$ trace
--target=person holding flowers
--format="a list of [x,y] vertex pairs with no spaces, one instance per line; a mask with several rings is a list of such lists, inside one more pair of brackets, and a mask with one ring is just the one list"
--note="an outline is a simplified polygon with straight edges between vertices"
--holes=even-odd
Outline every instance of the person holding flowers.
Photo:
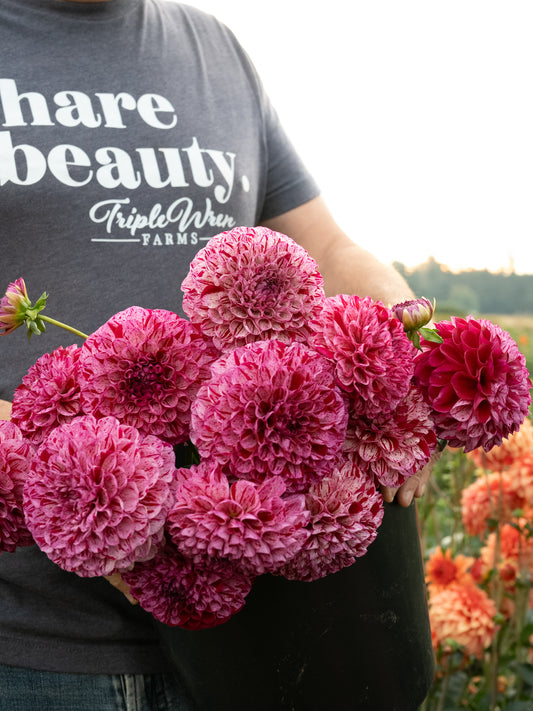
[[[0,184],[3,248],[2,275],[8,288],[0,306],[2,341],[0,478],[0,709],[12,711],[90,709],[308,709],[339,708],[416,710],[431,684],[433,659],[413,499],[422,493],[438,443],[429,408],[448,371],[446,355],[428,345],[415,366],[418,329],[432,318],[431,303],[416,301],[400,274],[358,246],[338,227],[285,134],[250,61],[230,31],[214,18],[180,3],[155,0],[0,0],[0,39],[4,61],[0,89]],[[491,329],[464,322],[470,371],[456,376],[438,407],[447,434],[458,423],[469,445],[485,424],[496,442],[490,387],[478,398],[477,371],[499,374],[498,404],[507,406],[513,377],[516,412],[522,415],[526,400],[512,352],[503,338],[496,354]],[[191,440],[200,459],[183,466],[177,455]],[[56,318],[84,331],[53,330]],[[68,522],[84,509],[83,525],[70,530]],[[27,291],[51,292],[33,304]],[[475,401],[475,414],[464,414],[465,403]],[[443,329],[450,354],[454,334]]]

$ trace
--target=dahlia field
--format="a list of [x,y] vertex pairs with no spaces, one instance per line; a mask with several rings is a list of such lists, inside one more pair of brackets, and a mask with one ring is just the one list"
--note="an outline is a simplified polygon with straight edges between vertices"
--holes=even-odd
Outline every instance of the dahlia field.
[[[42,354],[15,390],[11,422],[0,422],[0,552],[35,544],[57,565],[82,577],[120,577],[140,605],[165,624],[196,630],[222,624],[241,609],[256,577],[269,574],[309,583],[358,562],[378,535],[383,516],[382,487],[398,487],[429,462],[436,450],[445,446],[489,453],[520,428],[529,412],[531,383],[523,354],[509,334],[487,319],[455,318],[430,325],[434,307],[424,298],[390,306],[354,295],[325,296],[322,276],[310,255],[288,237],[264,228],[240,227],[213,237],[195,258],[181,287],[184,317],[170,311],[132,306],[116,314],[90,335],[66,326],[82,342]],[[32,305],[22,277],[9,285],[0,305],[0,334],[6,335],[23,325],[36,337],[48,323],[66,327],[45,315],[46,293]],[[494,630],[487,621],[480,638],[467,649],[476,657],[483,653]],[[463,610],[470,599],[485,593],[470,586],[455,605]],[[522,505],[521,491],[512,505]]]

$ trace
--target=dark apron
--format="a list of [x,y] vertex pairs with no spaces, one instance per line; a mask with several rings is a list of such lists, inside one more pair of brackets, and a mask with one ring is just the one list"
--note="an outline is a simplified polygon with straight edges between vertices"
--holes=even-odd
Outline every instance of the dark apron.
[[405,509],[396,504],[385,504],[385,516],[377,537],[366,555],[349,568],[312,583],[294,582],[266,574],[257,579],[243,609],[228,622],[216,628],[200,631],[189,631],[159,626],[162,637],[185,684],[200,711],[415,711],[425,698],[433,679],[433,657],[423,572],[414,504]]

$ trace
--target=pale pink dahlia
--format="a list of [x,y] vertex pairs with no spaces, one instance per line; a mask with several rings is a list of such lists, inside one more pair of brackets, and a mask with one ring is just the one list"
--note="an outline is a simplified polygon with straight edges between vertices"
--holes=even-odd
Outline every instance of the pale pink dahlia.
[[174,505],[169,514],[167,528],[169,534],[181,553],[198,565],[202,565],[211,558],[228,560],[240,571],[254,576],[274,571],[296,554],[307,538],[306,525],[310,516],[305,507],[305,497],[298,493],[283,498],[286,488],[281,477],[272,477],[259,484],[244,480],[239,480],[231,484],[218,468],[203,462],[196,467],[181,470]]
[[439,322],[436,327],[444,342],[438,343],[423,341],[423,351],[416,356],[415,380],[432,409],[438,436],[454,447],[463,447],[466,452],[482,446],[486,451],[502,443],[502,439],[518,429],[527,415],[531,399],[529,390],[531,385],[524,357],[511,337],[498,326],[485,319],[478,320],[471,317],[465,319],[452,317],[451,321]]
[[108,574],[125,569],[136,561],[151,558],[163,537],[163,529],[173,494],[175,473],[174,454],[171,446],[152,436],[142,437],[137,430],[109,416],[98,420],[91,416],[81,416],[53,431],[37,451],[24,489],[24,505],[27,525],[39,547],[60,567],[86,577]]
[[81,413],[80,390],[78,380],[78,357],[80,350],[75,344],[66,348],[60,347],[50,353],[45,353],[30,368],[15,391],[11,418],[20,428],[24,435],[35,444],[40,444],[54,428],[69,421]]
[[23,511],[23,489],[30,467],[32,452],[32,445],[24,439],[19,428],[11,422],[0,420],[0,552],[11,552],[20,547],[33,544],[33,539],[26,526]]
[[407,395],[399,404],[393,412],[372,417],[354,416],[349,419],[346,439],[343,447],[344,451],[349,453],[359,468],[370,476],[375,476],[381,485],[392,487],[399,487],[412,475],[428,463],[437,443],[429,407],[424,401],[419,391],[413,385]]
[[244,606],[246,597],[251,589],[252,579],[234,570],[226,562],[212,562],[209,568],[196,567],[186,559],[169,543],[158,555],[148,562],[136,564],[132,570],[122,574],[123,579],[129,585],[131,594],[138,600],[142,608],[149,612],[162,623],[191,630],[197,630],[213,627],[224,623]]
[[136,427],[141,433],[154,435],[174,445],[188,440],[191,402],[202,382],[208,377],[210,364],[218,353],[211,344],[193,324],[169,311],[145,309],[133,306],[115,315],[88,338],[82,346],[79,361],[83,411],[98,417],[110,415],[116,417],[124,423]]
[[260,483],[269,476],[282,476],[289,492],[305,491],[310,482],[317,481],[332,470],[345,437],[348,415],[341,393],[336,387],[330,364],[319,354],[300,343],[287,344],[274,340],[248,345],[235,350],[214,366],[212,378],[200,389],[192,407],[191,438],[202,457],[215,459],[228,476],[247,479]]
[[324,300],[323,281],[315,262],[304,249],[288,237],[264,227],[239,227],[213,237],[192,261],[189,272],[182,284],[184,310],[193,322],[200,324],[204,332],[213,338],[214,344],[223,351],[260,340],[277,339],[286,342],[308,340],[309,332],[308,321],[318,313]]
[[306,505],[312,517],[308,525],[309,538],[300,551],[286,564],[280,568],[279,573],[290,580],[312,581],[338,571],[353,564],[357,558],[365,555],[369,546],[375,539],[383,517],[383,499],[372,479],[362,474],[352,462],[347,460],[334,473],[311,487],[306,497]]
[[408,392],[413,372],[414,347],[405,334],[402,323],[382,303],[373,301],[368,297],[339,295],[327,299],[321,314],[312,324],[314,332],[310,344],[335,363],[337,383],[349,394],[353,411],[370,417],[393,410]]

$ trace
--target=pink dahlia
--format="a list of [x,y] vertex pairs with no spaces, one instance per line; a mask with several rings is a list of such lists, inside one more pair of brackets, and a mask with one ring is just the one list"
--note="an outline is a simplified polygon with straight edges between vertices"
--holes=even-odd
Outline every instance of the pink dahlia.
[[346,433],[347,411],[340,391],[336,388],[331,366],[321,355],[299,343],[287,344],[273,340],[247,345],[229,353],[213,367],[213,377],[200,389],[192,407],[191,438],[202,456],[216,461],[228,476],[247,479],[260,483],[269,476],[282,476],[289,492],[305,491],[310,482],[317,481],[332,470]]
[[152,557],[163,536],[163,530],[173,493],[175,472],[173,447],[152,436],[142,437],[137,430],[109,416],[98,420],[92,416],[81,416],[54,430],[37,451],[24,488],[24,505],[27,525],[39,547],[60,567],[86,577],[105,575],[125,569],[136,561]]
[[299,493],[283,498],[286,488],[281,477],[272,477],[259,484],[244,480],[239,480],[231,484],[220,470],[203,461],[198,467],[180,470],[175,503],[168,516],[167,530],[181,553],[198,565],[204,565],[209,558],[226,559],[240,571],[253,576],[276,570],[299,550],[307,538],[306,526],[310,514],[305,510],[305,497]]
[[50,353],[45,353],[30,368],[15,391],[11,418],[19,426],[25,437],[29,438],[34,444],[40,444],[54,428],[69,421],[81,413],[80,390],[78,382],[78,358],[80,350],[75,344],[66,348],[60,347]]
[[191,403],[200,385],[209,375],[209,366],[218,353],[211,344],[193,324],[169,311],[143,309],[135,306],[115,315],[87,339],[80,350],[80,382],[83,410],[98,417],[113,416],[126,424],[136,427],[141,433],[154,435],[174,445],[188,440]]
[[13,422],[0,420],[0,552],[11,552],[20,547],[33,544],[33,539],[26,526],[23,511],[23,489],[30,467],[32,452],[31,444],[23,438],[21,431]]
[[345,452],[349,452],[354,461],[360,469],[371,476],[375,476],[381,485],[392,487],[398,487],[412,475],[428,463],[437,443],[429,408],[416,388],[412,386],[410,390],[393,412],[372,417],[356,416],[349,419],[347,435],[343,448]]
[[209,568],[195,567],[192,562],[184,558],[170,543],[157,555],[148,562],[136,564],[132,570],[122,574],[123,579],[129,585],[131,594],[138,600],[142,608],[149,612],[162,623],[191,630],[197,630],[213,627],[224,623],[244,606],[246,597],[251,588],[252,579],[234,570],[226,562],[212,562]]
[[369,416],[391,412],[408,393],[413,372],[414,347],[405,334],[402,323],[385,307],[379,302],[374,302],[368,297],[339,295],[327,299],[321,314],[312,324],[314,331],[310,344],[335,363],[337,382],[349,396],[354,413]]
[[306,497],[306,505],[311,515],[308,540],[299,552],[279,570],[280,574],[291,580],[312,581],[338,571],[353,564],[357,558],[365,555],[369,546],[375,539],[383,517],[383,499],[372,480],[360,472],[352,462],[346,461],[334,473],[311,487]]
[[323,281],[315,262],[305,250],[288,237],[263,227],[239,227],[212,238],[191,263],[189,273],[182,284],[184,312],[212,338],[216,346],[223,350],[230,349],[260,340],[276,339],[286,342],[308,340],[309,332],[308,321],[318,313],[324,300]]
[[451,322],[443,321],[435,325],[443,343],[423,341],[423,351],[416,356],[415,379],[432,409],[438,436],[454,447],[463,447],[466,452],[481,446],[486,451],[502,443],[502,439],[518,429],[527,415],[531,399],[529,390],[531,385],[524,357],[511,337],[498,326],[485,319],[477,320],[469,316],[465,319],[452,317]]

